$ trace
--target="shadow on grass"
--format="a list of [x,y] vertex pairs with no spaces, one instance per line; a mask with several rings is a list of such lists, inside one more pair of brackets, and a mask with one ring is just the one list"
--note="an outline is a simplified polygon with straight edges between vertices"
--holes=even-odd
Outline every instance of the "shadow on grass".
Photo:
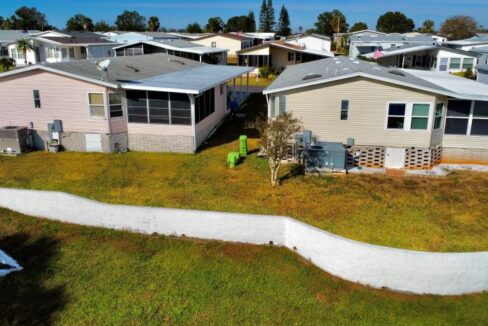
[[59,251],[59,242],[53,238],[45,237],[33,239],[27,234],[18,233],[4,237],[0,237],[0,247],[12,257],[23,267],[23,271],[11,273],[0,279],[0,325],[53,325],[56,312],[63,309],[67,301],[64,286],[46,288],[45,282],[55,271],[53,265]]
[[258,129],[248,126],[259,117],[266,117],[267,108],[266,99],[262,94],[252,94],[243,105],[246,105],[243,109],[239,111],[238,115],[234,117],[229,116],[214,134],[207,140],[204,143],[199,150],[199,152],[230,143],[239,139],[239,135],[246,135],[250,138],[259,138],[260,134]]
[[304,175],[305,171],[303,166],[299,164],[293,164],[290,168],[288,172],[284,175],[279,178],[279,182],[282,183],[293,178]]

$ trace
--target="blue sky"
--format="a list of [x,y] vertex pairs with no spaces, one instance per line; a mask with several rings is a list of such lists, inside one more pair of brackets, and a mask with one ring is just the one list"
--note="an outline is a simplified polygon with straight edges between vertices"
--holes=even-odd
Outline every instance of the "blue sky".
[[[46,14],[49,23],[62,28],[69,17],[77,13],[82,13],[96,20],[104,20],[113,23],[117,15],[125,10],[136,10],[145,16],[155,15],[159,17],[163,26],[170,28],[183,28],[189,23],[195,21],[204,24],[210,16],[220,16],[225,22],[230,16],[247,14],[249,10],[253,10],[258,18],[261,0],[215,0],[211,1],[181,0],[166,1],[162,0],[91,0],[1,0],[0,16],[9,16],[19,7],[23,5],[36,7]],[[280,1],[274,0],[274,5],[277,16],[282,3],[288,8],[294,31],[301,25],[306,29],[312,27],[319,13],[336,9],[341,10],[346,16],[349,24],[359,21],[365,21],[369,27],[375,28],[377,17],[387,11],[401,11],[413,19],[418,27],[426,19],[434,19],[437,28],[446,17],[460,14],[474,16],[481,25],[488,26],[488,0],[412,0],[408,1],[388,0],[346,0],[338,1],[294,0]]]

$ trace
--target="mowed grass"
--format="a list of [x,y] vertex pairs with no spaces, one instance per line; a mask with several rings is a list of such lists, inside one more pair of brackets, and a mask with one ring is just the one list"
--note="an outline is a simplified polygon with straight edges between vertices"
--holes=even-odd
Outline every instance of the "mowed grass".
[[[0,187],[9,187],[63,191],[109,203],[185,208],[234,212],[284,215],[293,217],[318,227],[349,238],[376,244],[419,250],[444,251],[479,251],[488,250],[488,173],[456,172],[444,178],[426,178],[418,177],[400,178],[366,175],[328,176],[304,176],[293,166],[285,167],[282,172],[282,185],[276,188],[270,187],[268,161],[255,155],[258,143],[256,131],[244,128],[245,120],[235,120],[225,123],[222,127],[198,154],[145,153],[107,154],[66,152],[57,154],[37,152],[18,157],[0,157]],[[238,149],[238,137],[241,132],[250,135],[250,149],[254,152],[234,169],[229,169],[226,164],[227,152]],[[252,119],[266,106],[262,97],[252,97],[246,108],[248,119]]]
[[151,236],[64,224],[26,216],[0,209],[0,247],[17,259],[25,270],[0,278],[0,324],[11,325],[63,324],[68,325],[97,325],[122,324],[159,325],[163,324],[208,325],[299,325],[409,325],[413,324],[436,325],[486,325],[488,321],[488,293],[458,297],[416,296],[369,289],[334,278],[284,248],[168,238],[163,236]]

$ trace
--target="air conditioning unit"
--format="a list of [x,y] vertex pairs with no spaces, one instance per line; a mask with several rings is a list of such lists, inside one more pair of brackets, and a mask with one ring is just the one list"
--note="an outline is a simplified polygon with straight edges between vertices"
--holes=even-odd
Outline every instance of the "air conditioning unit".
[[0,153],[7,154],[21,154],[30,151],[28,127],[10,126],[6,126],[1,128],[0,129]]

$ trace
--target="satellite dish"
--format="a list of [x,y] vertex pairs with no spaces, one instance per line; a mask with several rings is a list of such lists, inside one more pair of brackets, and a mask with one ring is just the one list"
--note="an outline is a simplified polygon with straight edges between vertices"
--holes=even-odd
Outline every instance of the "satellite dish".
[[106,59],[97,62],[96,65],[97,70],[103,72],[103,74],[101,80],[103,81],[106,76],[108,73],[108,69],[111,63],[112,62],[108,59]]

